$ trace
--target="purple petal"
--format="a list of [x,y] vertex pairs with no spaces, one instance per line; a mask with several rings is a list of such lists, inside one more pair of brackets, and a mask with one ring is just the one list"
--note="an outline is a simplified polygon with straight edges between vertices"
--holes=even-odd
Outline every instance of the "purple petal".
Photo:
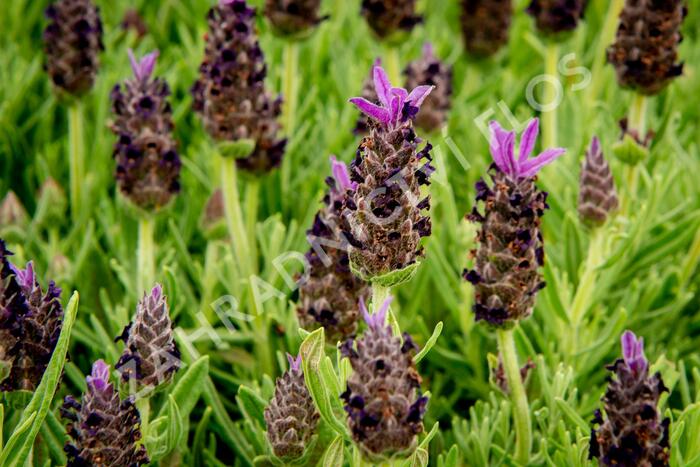
[[334,178],[339,187],[341,191],[351,190],[355,190],[357,186],[357,183],[350,180],[348,169],[346,164],[340,161],[338,161],[334,155],[331,155],[330,158],[332,169],[333,178]]
[[153,288],[152,287],[150,298],[155,301],[160,301],[160,300],[162,296],[162,285],[158,283],[157,282]]
[[381,66],[374,66],[373,71],[373,75],[375,90],[380,102],[386,107],[388,107],[390,102],[390,95],[392,88],[391,84],[385,72]]
[[593,155],[597,155],[600,151],[600,141],[598,137],[595,135],[592,139],[590,146],[589,152]]
[[521,164],[527,160],[531,154],[535,146],[539,131],[539,118],[532,118],[529,123],[521,138],[519,153],[519,163]]
[[152,75],[156,60],[159,54],[157,50],[146,55],[139,61],[137,61],[132,49],[128,49],[128,54],[134,76],[140,81],[148,79]]
[[93,365],[91,374],[86,377],[86,382],[94,387],[96,390],[101,391],[105,389],[109,383],[109,366],[101,359],[96,361]]
[[435,87],[436,86],[432,86],[423,85],[415,87],[408,96],[407,101],[411,103],[415,107],[420,107],[423,102]]
[[638,338],[632,331],[625,331],[621,338],[623,357],[625,362],[633,371],[642,372],[646,371],[648,366],[648,362],[644,354],[644,341],[642,337]]
[[405,102],[405,97],[399,93],[392,93],[393,95],[392,100],[391,98],[390,115],[391,121],[394,122],[398,121],[400,115],[403,108],[404,100]]
[[391,115],[389,110],[374,104],[363,98],[358,97],[348,100],[352,103],[357,106],[359,110],[368,116],[386,125],[391,121]]
[[422,51],[423,55],[429,57],[434,57],[435,54],[433,45],[429,42],[425,42],[423,46]]
[[360,311],[362,315],[365,322],[369,324],[372,320],[372,319],[366,306],[364,299],[364,297],[360,297],[359,304]]
[[386,316],[391,304],[393,300],[393,296],[388,296],[379,309],[375,314],[375,319],[380,321],[376,324],[380,326],[384,324],[386,320]]
[[292,356],[291,354],[287,353],[287,358],[290,365],[290,369],[293,371],[299,371],[301,367],[302,359],[301,354],[296,357]]
[[546,150],[536,157],[532,159],[530,159],[519,165],[518,177],[524,178],[533,177],[542,168],[547,165],[566,152],[565,148],[552,148]]
[[492,135],[490,145],[490,151],[495,163],[503,173],[511,176],[515,176],[517,172],[514,159],[514,148],[515,132],[508,132],[503,129],[497,121],[491,121],[490,126]]
[[29,289],[33,288],[37,282],[35,273],[33,267],[33,262],[29,261],[26,265],[25,269],[20,269],[11,264],[10,263],[10,267],[14,273],[18,282],[22,288]]
[[[364,302],[364,300],[361,296],[360,301],[360,310],[366,323],[367,323],[370,328],[375,329],[379,329],[385,324],[386,320],[386,315],[390,306],[391,302],[393,301],[393,297],[388,297],[381,306],[378,310],[371,314],[369,312]],[[375,306],[373,303],[373,307]]]

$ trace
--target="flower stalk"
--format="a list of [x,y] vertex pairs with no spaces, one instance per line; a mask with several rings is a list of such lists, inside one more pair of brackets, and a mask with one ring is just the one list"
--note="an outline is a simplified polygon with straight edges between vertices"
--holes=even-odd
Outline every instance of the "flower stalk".
[[595,288],[597,276],[597,270],[604,261],[605,257],[603,253],[605,234],[604,229],[598,228],[591,232],[589,247],[584,269],[580,277],[579,283],[571,305],[571,322],[573,334],[571,341],[572,349],[571,354],[575,355],[578,350],[580,339],[581,324],[590,305]]
[[397,83],[401,82],[401,76],[400,72],[401,68],[400,63],[400,56],[399,49],[397,45],[389,45],[387,48],[386,57],[386,61],[387,73],[389,78],[391,82]]
[[[543,100],[544,106],[549,109],[542,111],[543,147],[555,147],[557,144],[557,109],[560,103],[556,100],[562,96],[557,96],[558,88],[551,83],[545,83]],[[555,41],[550,41],[547,45],[545,51],[545,75],[554,82],[558,82],[558,72],[557,68],[559,53],[559,46]]]
[[70,181],[70,197],[72,217],[74,222],[79,220],[82,214],[82,205],[83,197],[82,190],[85,179],[85,160],[83,117],[83,107],[81,101],[77,100],[68,109],[69,137],[69,159]]
[[138,225],[138,240],[137,261],[138,265],[137,274],[137,294],[139,295],[147,291],[155,279],[155,242],[154,238],[155,220],[152,216],[144,215],[139,218]]
[[513,406],[513,415],[516,432],[516,460],[523,465],[527,465],[529,461],[532,442],[530,411],[526,393],[521,374],[517,356],[513,333],[513,329],[497,329],[497,337],[499,350],[503,360],[503,364],[508,385],[510,391],[509,393]]
[[298,77],[299,72],[298,68],[299,56],[299,42],[289,40],[285,42],[284,51],[284,61],[285,65],[284,82],[283,84],[285,104],[283,108],[285,129],[288,135],[292,135],[294,129],[297,103]]
[[243,218],[238,188],[238,177],[236,163],[228,158],[222,157],[220,161],[221,165],[222,188],[224,199],[224,211],[227,226],[232,243],[233,250],[238,267],[243,276],[247,277],[251,270],[248,262],[249,258],[248,254],[249,250],[248,240]]
[[614,39],[619,22],[619,16],[625,2],[624,0],[610,0],[609,6],[601,33],[600,33],[591,73],[591,83],[588,90],[588,102],[590,106],[594,105],[598,97],[603,80],[603,68],[606,62],[607,47]]
[[248,244],[250,249],[248,255],[251,258],[253,271],[258,271],[258,258],[256,232],[257,217],[259,208],[260,184],[260,179],[257,177],[250,177],[246,180],[245,193],[245,224],[248,240]]
[[372,303],[371,310],[372,314],[376,313],[379,309],[387,300],[391,295],[391,288],[379,284],[375,282],[371,285],[372,295]]

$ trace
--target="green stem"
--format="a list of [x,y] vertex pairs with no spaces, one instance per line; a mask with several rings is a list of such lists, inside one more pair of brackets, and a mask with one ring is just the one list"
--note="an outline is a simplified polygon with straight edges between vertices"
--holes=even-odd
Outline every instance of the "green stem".
[[604,237],[601,227],[594,229],[591,235],[586,262],[571,306],[571,322],[573,335],[571,341],[573,347],[572,356],[578,349],[580,325],[590,305],[593,292],[595,290],[596,278],[596,270],[600,265],[604,257],[603,251]]
[[386,67],[389,78],[393,86],[403,86],[400,72],[400,63],[399,50],[397,46],[389,46],[386,55]]
[[144,445],[146,444],[148,436],[149,423],[150,411],[150,397],[138,397],[135,402],[136,408],[138,409],[141,423],[141,430],[142,438],[141,440]]
[[682,267],[679,281],[681,290],[685,290],[694,272],[698,266],[698,262],[700,261],[700,229],[696,233],[694,240]]
[[70,193],[71,211],[74,222],[78,220],[82,213],[82,187],[85,180],[84,157],[83,111],[82,105],[79,101],[68,108],[69,140],[69,158],[70,180]]
[[260,179],[256,177],[251,177],[247,180],[245,197],[246,209],[245,214],[248,240],[250,248],[249,256],[252,262],[253,270],[257,273],[258,267],[258,262],[256,230],[259,202],[259,197]]
[[228,229],[232,244],[235,257],[239,270],[246,279],[251,272],[249,265],[249,248],[246,231],[244,224],[238,189],[238,177],[235,161],[231,159],[223,158],[221,165],[222,189],[224,200],[224,212]]
[[138,254],[137,285],[137,292],[138,296],[147,291],[153,286],[153,282],[155,278],[155,258],[154,227],[154,219],[149,216],[144,216],[139,219],[138,230]]
[[628,120],[628,130],[635,130],[638,132],[638,136],[642,141],[645,137],[646,129],[646,117],[648,102],[647,96],[639,93],[635,93],[631,102]]
[[299,56],[299,45],[298,41],[288,41],[285,42],[284,53],[284,60],[285,66],[283,88],[285,102],[284,103],[284,123],[287,134],[291,135],[294,129],[297,103],[298,64]]
[[385,287],[375,283],[372,283],[371,290],[372,288],[372,294],[371,313],[374,314],[381,306],[388,297],[389,297],[391,290],[389,287]]
[[594,105],[598,97],[602,83],[603,71],[606,61],[605,59],[608,47],[613,41],[619,22],[619,16],[624,4],[624,0],[610,0],[610,2],[603,27],[599,36],[598,42],[591,73],[591,82],[588,93],[588,102],[590,106]]
[[497,329],[497,336],[498,344],[503,363],[513,408],[513,414],[516,433],[516,460],[523,465],[527,465],[529,460],[532,442],[530,412],[528,404],[527,397],[520,372],[512,329],[507,330],[501,329]]
[[[543,105],[547,106],[551,106],[551,109],[542,112],[542,122],[543,144],[543,148],[551,148],[557,146],[557,108],[560,103],[556,102],[557,96],[557,90],[560,89],[551,83],[546,82],[544,88]],[[557,68],[558,62],[559,48],[558,44],[552,42],[546,45],[545,58],[545,75],[555,80],[558,80],[558,72]]]

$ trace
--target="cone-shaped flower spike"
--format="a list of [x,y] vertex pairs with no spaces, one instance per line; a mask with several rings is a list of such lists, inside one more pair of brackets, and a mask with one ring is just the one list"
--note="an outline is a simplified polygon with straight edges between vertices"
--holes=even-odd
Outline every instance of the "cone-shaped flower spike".
[[603,224],[607,219],[609,214],[619,206],[613,177],[608,163],[603,154],[598,138],[594,137],[588,150],[581,170],[578,207],[579,216],[583,222],[594,225]]
[[518,158],[514,153],[515,133],[503,130],[497,122],[491,122],[491,153],[495,163],[490,168],[491,187],[482,178],[476,183],[477,201],[484,201],[484,210],[482,214],[475,206],[467,218],[482,225],[477,235],[479,247],[475,254],[474,269],[464,271],[464,276],[475,288],[475,300],[474,309],[477,321],[484,320],[495,326],[510,327],[518,320],[526,318],[531,314],[537,292],[545,285],[538,270],[544,263],[544,252],[542,235],[540,229],[541,217],[547,208],[547,193],[539,190],[535,184],[538,171],[564,153],[564,149],[558,148],[547,149],[535,157],[530,157],[535,145],[538,133],[538,119],[533,119],[529,123],[522,136]]
[[410,32],[415,26],[423,21],[422,17],[415,14],[416,4],[416,0],[363,0],[361,10],[362,14],[365,18],[371,29],[378,37],[383,39],[392,36],[398,32]]
[[320,23],[328,17],[320,15],[321,0],[266,0],[265,5],[264,13],[270,22],[275,32],[280,35],[293,37],[304,36],[310,33]]
[[532,0],[526,11],[535,19],[536,27],[542,34],[554,36],[572,31],[577,27],[579,22],[583,16],[587,0]]
[[469,53],[476,56],[491,56],[508,43],[509,31],[512,20],[513,12],[512,0],[462,0],[461,26],[466,48]]

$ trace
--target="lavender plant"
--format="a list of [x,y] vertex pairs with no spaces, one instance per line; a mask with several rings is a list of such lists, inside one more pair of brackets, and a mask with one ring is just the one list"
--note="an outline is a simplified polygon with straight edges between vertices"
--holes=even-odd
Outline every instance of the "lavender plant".
[[669,441],[669,418],[662,418],[658,411],[659,399],[663,392],[668,391],[659,373],[650,376],[649,363],[644,354],[644,338],[639,338],[630,331],[626,331],[621,338],[623,358],[606,367],[615,374],[609,381],[608,388],[603,399],[605,414],[598,409],[593,420],[594,427],[591,434],[589,459],[598,459],[600,466],[668,466],[670,450]]
[[579,215],[582,221],[589,224],[598,225],[604,224],[608,217],[618,206],[618,199],[613,176],[608,163],[603,154],[598,137],[594,137],[585,155],[580,175],[578,209]]
[[494,161],[490,168],[491,187],[481,178],[476,185],[476,201],[485,203],[483,213],[475,206],[467,218],[481,225],[476,240],[479,246],[474,255],[474,267],[464,271],[464,278],[474,286],[475,300],[473,307],[477,321],[483,320],[497,329],[498,344],[512,398],[516,432],[516,459],[523,464],[528,462],[532,443],[530,413],[518,363],[512,328],[531,314],[537,293],[546,285],[538,269],[544,264],[544,251],[543,238],[540,228],[541,218],[547,208],[547,193],[539,190],[535,184],[537,173],[565,152],[562,148],[549,148],[537,156],[530,158],[538,135],[539,119],[533,119],[528,123],[521,140],[517,159],[514,150],[516,132],[506,132],[496,121],[490,123],[491,135],[490,151]]
[[293,37],[305,36],[312,32],[312,29],[329,17],[320,15],[321,0],[266,0],[264,11],[265,15],[272,25],[276,33],[282,36]]
[[91,374],[86,377],[87,389],[80,402],[71,396],[66,396],[61,413],[64,418],[68,420],[67,432],[71,439],[65,446],[69,466],[97,465],[114,466],[136,466],[149,464],[149,460],[145,447],[141,442],[141,437],[139,413],[132,398],[121,400],[118,393],[109,381],[109,367],[103,360],[98,360],[93,365]]

